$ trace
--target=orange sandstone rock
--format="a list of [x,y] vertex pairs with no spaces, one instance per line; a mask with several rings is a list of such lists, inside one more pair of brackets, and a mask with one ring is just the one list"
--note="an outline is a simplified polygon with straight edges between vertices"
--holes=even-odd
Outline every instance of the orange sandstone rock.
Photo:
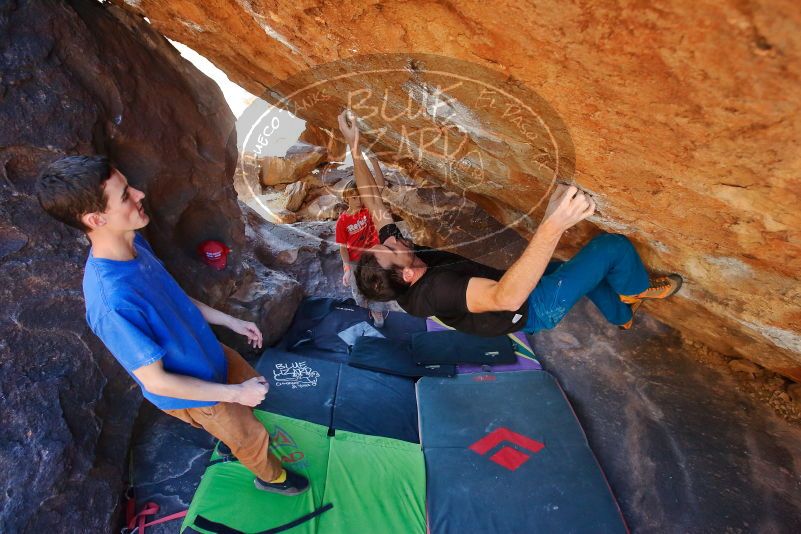
[[344,161],[346,155],[347,147],[346,143],[335,135],[335,128],[321,128],[311,124],[307,124],[306,128],[301,134],[298,140],[302,142],[326,148],[326,154],[323,161],[330,162],[340,162]]
[[[598,229],[630,236],[653,270],[681,272],[687,282],[672,302],[649,305],[647,310],[671,325],[725,353],[735,353],[801,381],[801,283],[801,160],[798,156],[801,131],[801,11],[794,0],[767,0],[757,4],[726,0],[661,5],[597,1],[590,8],[576,0],[544,0],[535,4],[480,2],[438,3],[345,1],[327,5],[283,0],[221,3],[192,0],[140,0],[124,6],[147,17],[158,31],[199,51],[251,92],[289,98],[299,115],[317,127],[334,128],[336,114],[363,90],[386,96],[382,113],[364,120],[365,140],[398,156],[398,164],[424,169],[449,190],[467,195],[503,223],[527,235],[535,228],[540,209],[535,209],[556,178],[576,182],[596,198],[600,211],[588,224],[568,233],[563,241],[571,249]],[[415,60],[414,53],[434,53],[475,65],[463,74],[468,79],[488,70],[497,73],[493,88],[530,95],[522,103],[535,106],[559,146],[573,145],[558,154],[548,150],[544,129],[534,124],[525,128],[519,110],[492,106],[482,90],[464,85],[445,92],[457,121],[437,120],[432,110],[388,120],[404,111],[409,95],[419,104],[436,91],[426,61]],[[365,54],[399,54],[386,57],[386,69],[398,68],[398,57],[408,57],[406,74],[382,75],[374,68],[372,77],[341,78],[320,94],[292,94],[315,77],[303,77],[305,71],[329,62],[352,59],[351,70],[360,68]],[[431,144],[437,155],[411,145],[409,139]],[[446,140],[452,145],[443,158]]]
[[271,186],[296,182],[310,173],[322,159],[326,152],[322,147],[305,144],[292,146],[285,156],[268,156],[260,158],[260,166],[259,175],[261,184],[265,186]]

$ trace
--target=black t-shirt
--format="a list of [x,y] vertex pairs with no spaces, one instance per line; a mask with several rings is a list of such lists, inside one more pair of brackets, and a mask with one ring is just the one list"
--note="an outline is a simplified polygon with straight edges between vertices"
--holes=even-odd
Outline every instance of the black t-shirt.
[[[398,304],[409,314],[421,317],[435,316],[446,324],[460,331],[476,335],[493,336],[518,331],[526,324],[528,309],[527,303],[515,312],[495,312],[473,313],[468,311],[466,301],[467,286],[470,278],[477,277],[498,281],[505,272],[475,262],[454,254],[414,245],[416,255],[427,265],[427,270],[422,277],[397,299]],[[380,237],[382,243],[391,236],[402,237],[396,226],[392,224],[381,228]]]

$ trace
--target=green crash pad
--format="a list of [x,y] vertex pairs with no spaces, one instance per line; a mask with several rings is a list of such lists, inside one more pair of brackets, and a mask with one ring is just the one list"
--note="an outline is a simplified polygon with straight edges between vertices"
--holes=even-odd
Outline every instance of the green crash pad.
[[425,533],[425,470],[423,454],[419,445],[389,438],[337,431],[334,436],[328,436],[328,427],[255,409],[254,414],[264,423],[271,436],[271,446],[285,466],[309,478],[311,488],[300,496],[283,496],[257,490],[253,484],[253,475],[237,461],[216,463],[220,458],[216,451],[200,483],[181,528],[182,533],[200,532],[204,534],[240,532],[250,534],[266,532],[319,533],[386,532]]

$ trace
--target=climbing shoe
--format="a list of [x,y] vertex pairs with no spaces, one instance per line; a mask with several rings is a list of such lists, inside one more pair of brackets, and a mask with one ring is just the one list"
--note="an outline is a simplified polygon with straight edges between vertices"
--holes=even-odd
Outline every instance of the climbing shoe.
[[634,320],[635,313],[642,303],[642,300],[637,300],[630,304],[631,311],[632,315],[631,319],[622,325],[618,325],[619,329],[623,330],[627,330],[632,328]]
[[629,304],[633,304],[638,301],[646,299],[663,299],[669,297],[677,292],[682,285],[682,277],[677,274],[671,274],[666,276],[657,278],[651,280],[650,285],[647,289],[640,293],[635,295],[620,295],[620,300],[625,303]]
[[308,490],[309,486],[308,480],[304,477],[289,470],[285,469],[285,480],[282,482],[266,482],[259,478],[254,479],[254,484],[256,488],[263,491],[275,493],[288,496],[292,496],[301,494]]

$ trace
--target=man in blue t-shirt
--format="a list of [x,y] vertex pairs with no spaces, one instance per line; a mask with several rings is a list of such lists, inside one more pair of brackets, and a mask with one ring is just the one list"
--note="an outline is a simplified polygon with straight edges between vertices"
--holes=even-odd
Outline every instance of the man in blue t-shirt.
[[302,476],[285,469],[269,448],[269,434],[251,411],[265,398],[269,384],[235,351],[218,343],[208,323],[224,326],[246,337],[254,347],[262,347],[262,334],[255,324],[237,319],[188,297],[158,259],[145,239],[136,232],[148,224],[149,218],[142,206],[144,193],[128,185],[126,177],[103,156],[72,156],[59,159],[48,166],[37,183],[38,201],[51,216],[86,233],[92,245],[86,262],[83,285],[87,323],[142,389],[144,396],[162,410],[195,426],[204,428],[228,447],[233,455],[256,476],[254,483],[258,489],[286,495],[297,495],[308,489],[308,481]]

